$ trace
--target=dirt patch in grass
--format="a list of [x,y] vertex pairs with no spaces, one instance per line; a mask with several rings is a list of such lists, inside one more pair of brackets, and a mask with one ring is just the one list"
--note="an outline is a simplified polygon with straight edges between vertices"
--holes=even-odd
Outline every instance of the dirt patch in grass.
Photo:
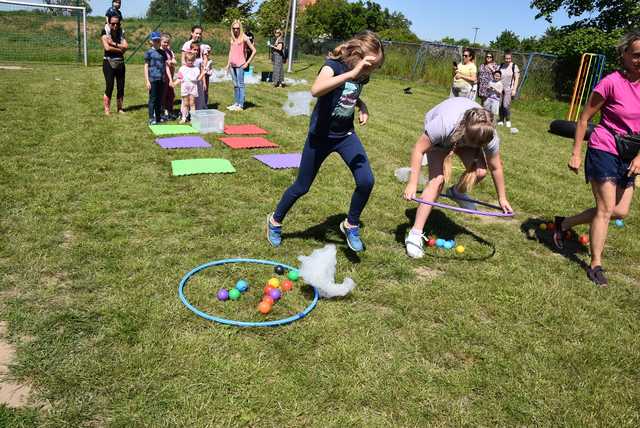
[[5,340],[7,329],[7,325],[5,321],[0,321],[0,403],[12,408],[17,408],[26,406],[28,402],[31,393],[31,389],[30,385],[26,384],[12,382],[9,377],[9,366],[15,358],[16,351],[14,346]]
[[436,269],[432,269],[427,267],[419,267],[414,269],[414,272],[418,277],[429,280],[432,280],[445,273],[441,271]]
[[0,65],[0,69],[5,70],[32,70],[32,68],[18,66]]

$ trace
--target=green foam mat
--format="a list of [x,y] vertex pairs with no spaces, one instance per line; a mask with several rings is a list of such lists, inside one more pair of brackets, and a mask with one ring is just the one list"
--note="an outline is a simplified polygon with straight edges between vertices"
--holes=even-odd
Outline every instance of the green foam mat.
[[198,131],[192,127],[188,125],[149,125],[149,127],[154,134],[158,136],[161,135],[191,134],[198,134]]
[[237,172],[233,166],[229,161],[225,159],[204,158],[202,159],[196,159],[176,160],[172,161],[172,176],[179,176],[197,174],[206,174],[229,173]]

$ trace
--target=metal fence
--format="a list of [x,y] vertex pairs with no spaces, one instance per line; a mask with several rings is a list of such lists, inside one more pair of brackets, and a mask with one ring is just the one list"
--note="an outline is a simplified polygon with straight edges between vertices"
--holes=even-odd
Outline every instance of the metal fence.
[[[380,72],[385,75],[392,77],[410,81],[418,81],[441,86],[450,86],[452,79],[452,65],[454,61],[458,63],[462,62],[462,53],[465,47],[434,42],[411,43],[391,41],[387,40],[385,44],[385,63]],[[526,53],[512,52],[513,62],[519,66],[521,76],[517,92],[519,97],[534,99],[539,98],[554,98],[560,96],[560,88],[566,86],[558,84],[558,60],[556,56],[548,54],[535,52]],[[297,39],[295,53],[311,55],[324,55],[341,42],[336,40],[313,40]],[[504,52],[499,50],[479,48],[473,48],[478,66],[487,51],[493,52],[496,63],[502,63]]]

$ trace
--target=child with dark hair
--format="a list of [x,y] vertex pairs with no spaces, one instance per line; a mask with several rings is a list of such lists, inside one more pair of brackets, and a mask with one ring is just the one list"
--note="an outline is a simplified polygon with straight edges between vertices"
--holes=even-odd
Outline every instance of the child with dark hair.
[[[111,35],[111,30],[109,24],[109,19],[114,16],[118,16],[120,24],[123,20],[123,16],[120,10],[121,8],[121,0],[112,0],[112,6],[108,8],[105,14],[106,20],[105,27],[104,27],[106,35],[110,37]],[[124,31],[121,32],[124,34]]]

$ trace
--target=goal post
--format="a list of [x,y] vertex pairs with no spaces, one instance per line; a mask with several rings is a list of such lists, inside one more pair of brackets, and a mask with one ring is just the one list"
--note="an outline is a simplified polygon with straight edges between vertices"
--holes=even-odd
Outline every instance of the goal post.
[[88,61],[87,17],[86,7],[27,2],[22,1],[0,0],[0,25],[2,29],[0,33],[0,60],[13,61],[62,62],[81,62],[87,67]]

